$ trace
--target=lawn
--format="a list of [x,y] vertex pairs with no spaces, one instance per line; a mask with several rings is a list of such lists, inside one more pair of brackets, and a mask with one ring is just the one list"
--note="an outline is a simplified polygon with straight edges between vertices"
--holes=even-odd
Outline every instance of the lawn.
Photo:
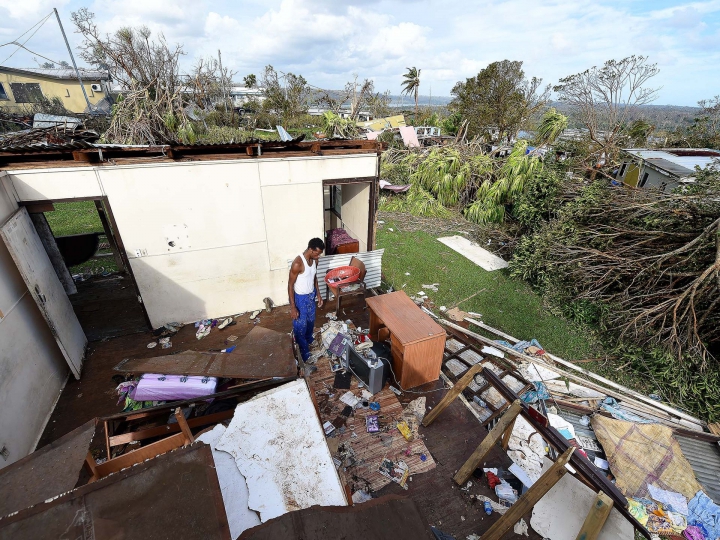
[[[54,211],[44,213],[55,237],[95,232],[104,232],[94,201],[79,201],[75,202],[54,203]],[[69,269],[71,273],[88,273],[99,274],[104,271],[117,272],[117,265],[112,257],[104,257],[100,259],[92,259]],[[109,253],[108,249],[101,248],[98,253]],[[105,236],[101,236],[101,243],[105,241]]]
[[[386,250],[383,259],[383,274],[386,282],[397,290],[405,290],[410,296],[424,290],[436,306],[435,311],[442,305],[448,308],[456,306],[465,311],[480,313],[484,322],[519,339],[536,338],[548,350],[568,360],[578,360],[596,357],[597,352],[586,330],[548,312],[544,307],[541,298],[522,281],[509,277],[507,270],[487,272],[440,242],[435,238],[454,234],[449,232],[432,234],[424,231],[408,231],[400,220],[391,214],[383,214],[383,224],[378,225],[377,246]],[[438,292],[423,289],[421,285],[439,283]]]

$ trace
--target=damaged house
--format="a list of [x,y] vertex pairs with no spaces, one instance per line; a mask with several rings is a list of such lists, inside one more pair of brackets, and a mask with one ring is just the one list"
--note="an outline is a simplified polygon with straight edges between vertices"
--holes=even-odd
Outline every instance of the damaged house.
[[[4,408],[0,412],[0,538],[165,538],[237,540],[419,540],[495,540],[521,536],[539,540],[666,538],[715,539],[720,536],[718,427],[600,376],[544,350],[538,340],[521,341],[456,308],[433,313],[424,292],[379,291],[382,250],[374,250],[380,146],[373,141],[294,141],[206,146],[121,147],[85,143],[0,149],[0,311],[0,397]],[[58,203],[79,200],[94,201],[120,273],[84,281],[69,274],[67,243],[82,252],[87,238],[54,238],[45,217]],[[325,305],[318,309],[308,364],[302,363],[290,333],[290,310],[285,303],[289,265],[315,235],[326,238],[326,250],[317,270]],[[503,267],[505,261],[475,245],[471,251],[456,236],[443,243],[490,273]]]

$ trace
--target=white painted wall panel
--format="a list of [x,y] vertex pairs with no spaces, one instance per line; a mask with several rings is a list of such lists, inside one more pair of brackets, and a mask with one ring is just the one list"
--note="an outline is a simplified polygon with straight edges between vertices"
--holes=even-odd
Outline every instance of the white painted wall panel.
[[[135,250],[145,250],[148,256],[168,254],[264,241],[265,237],[257,163],[237,161],[232,163],[207,162],[186,164],[159,165],[152,167],[127,167],[100,170],[100,176],[129,258],[135,258]],[[170,239],[176,243],[174,247],[168,246]]]
[[364,177],[376,176],[377,155],[358,155],[356,156],[331,156],[307,158],[295,158],[280,160],[271,160],[259,162],[261,185],[264,186],[310,183],[330,179]]
[[9,457],[7,461],[0,459],[0,468],[22,458],[34,450],[35,445],[42,432],[56,400],[67,378],[69,370],[47,326],[31,296],[27,294],[0,323],[0,415],[0,448],[4,445],[9,449]]
[[[21,276],[4,243],[0,240],[0,337],[0,427],[0,448],[4,445],[9,449],[9,457],[7,461],[0,459],[0,467],[10,464],[31,452],[42,431],[56,399],[67,377],[69,370],[38,308],[27,290]],[[5,221],[18,209],[15,203],[0,187],[0,223]]]
[[270,268],[274,270],[283,269],[287,270],[287,260],[293,258],[306,249],[308,241],[314,237],[324,238],[323,191],[322,186],[319,182],[311,184],[268,186],[262,188],[265,223],[267,233]]
[[260,243],[159,256],[131,259],[130,263],[140,289],[153,329],[173,321],[185,323],[262,308],[264,297],[269,296],[278,304],[286,303],[288,269],[272,273],[269,268],[266,242]]
[[366,183],[362,184],[346,184],[342,185],[342,204],[341,213],[343,226],[348,233],[354,238],[359,239],[359,252],[367,252],[368,224],[370,205],[370,185]]
[[103,196],[94,168],[85,167],[81,168],[44,169],[21,171],[14,171],[8,175],[19,201],[50,200],[97,197]]

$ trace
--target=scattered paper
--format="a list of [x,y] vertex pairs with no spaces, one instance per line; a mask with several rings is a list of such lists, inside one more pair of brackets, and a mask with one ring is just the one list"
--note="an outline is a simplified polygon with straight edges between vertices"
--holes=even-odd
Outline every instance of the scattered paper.
[[689,512],[688,507],[688,502],[686,497],[679,493],[662,489],[651,484],[648,484],[648,489],[650,496],[652,499],[665,505],[671,506],[673,511],[687,516]]
[[594,462],[595,466],[603,470],[607,470],[609,469],[609,465],[608,461],[599,457],[595,457]]

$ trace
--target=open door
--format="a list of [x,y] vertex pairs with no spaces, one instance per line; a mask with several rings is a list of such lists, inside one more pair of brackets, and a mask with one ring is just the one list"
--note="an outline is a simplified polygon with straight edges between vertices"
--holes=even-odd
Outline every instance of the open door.
[[38,306],[75,377],[79,380],[84,358],[87,339],[62,285],[57,276],[50,260],[29,216],[27,211],[23,206],[0,227],[0,233],[31,294]]

